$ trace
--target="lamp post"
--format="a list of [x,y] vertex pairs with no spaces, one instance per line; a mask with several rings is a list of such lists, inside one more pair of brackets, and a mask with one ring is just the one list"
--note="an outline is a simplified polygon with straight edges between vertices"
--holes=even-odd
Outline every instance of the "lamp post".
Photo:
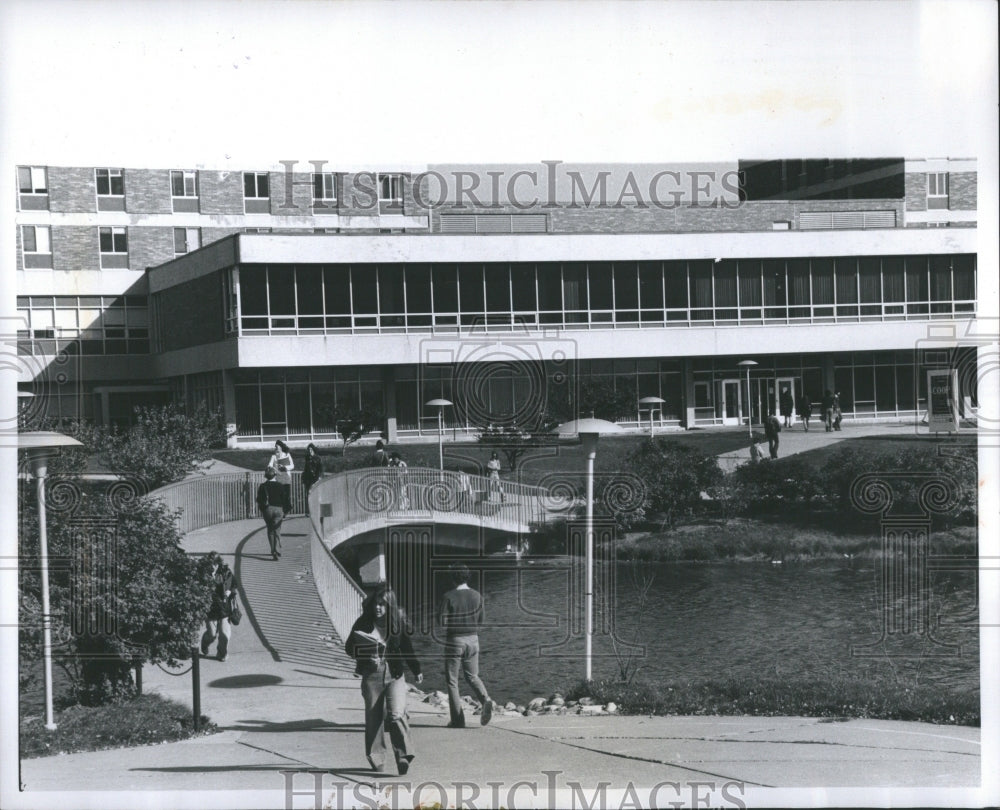
[[554,431],[561,438],[579,437],[587,455],[586,488],[586,549],[585,600],[586,632],[585,641],[585,669],[587,682],[592,680],[593,597],[593,498],[594,464],[599,436],[603,434],[622,432],[622,428],[616,424],[601,419],[587,418],[571,421],[557,426]]
[[656,396],[649,396],[639,399],[639,405],[648,405],[650,414],[650,436],[653,437],[653,412],[656,406],[661,406],[665,401],[664,399]]
[[45,708],[45,728],[55,731],[56,727],[53,716],[51,633],[51,621],[49,599],[48,562],[45,492],[45,479],[47,471],[47,461],[62,447],[82,446],[80,442],[68,436],[53,432],[27,432],[18,434],[18,448],[26,451],[32,467],[32,473],[35,479],[38,505],[38,523],[40,548],[44,678]]
[[450,406],[454,403],[442,398],[437,398],[424,403],[428,406],[434,406],[438,408],[439,468],[443,476],[443,407]]
[[758,365],[756,361],[750,360],[743,360],[737,364],[746,369],[747,389],[747,408],[748,432],[752,448],[753,443],[752,422],[752,413],[750,405],[751,392],[750,391],[750,371],[751,367]]

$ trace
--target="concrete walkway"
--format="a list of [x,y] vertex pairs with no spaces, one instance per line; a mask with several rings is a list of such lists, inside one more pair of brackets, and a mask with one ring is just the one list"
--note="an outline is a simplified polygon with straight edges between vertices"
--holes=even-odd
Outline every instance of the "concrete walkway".
[[[779,435],[779,458],[785,457],[821,448],[850,439],[869,436],[884,436],[888,438],[904,438],[916,435],[912,422],[907,423],[843,424],[842,430],[827,432],[822,421],[812,418],[809,431],[805,431],[802,423],[798,422],[789,428],[784,427]],[[749,434],[745,426],[742,429],[746,438],[746,447],[740,450],[727,452],[718,456],[720,466],[725,471],[731,471],[741,464],[749,462]],[[762,427],[754,426],[754,435],[758,438],[765,455],[769,452]]]
[[[310,807],[357,805],[376,795],[388,806],[411,807],[420,802],[454,804],[459,792],[476,807],[509,806],[567,807],[578,800],[589,804],[603,781],[609,797],[594,807],[621,806],[613,797],[632,787],[642,807],[712,796],[709,806],[774,803],[773,787],[862,787],[901,788],[974,788],[980,786],[980,729],[888,721],[753,717],[499,716],[488,726],[451,730],[444,711],[412,693],[409,708],[417,756],[407,777],[371,771],[364,755],[360,683],[319,601],[309,571],[307,522],[302,518],[287,520],[281,560],[271,561],[261,523],[243,520],[193,532],[185,540],[186,551],[199,554],[215,549],[227,556],[241,583],[245,619],[234,631],[227,662],[201,659],[201,707],[222,732],[178,743],[23,760],[21,766],[24,806],[32,806],[31,795],[53,796],[49,791],[73,791],[66,807],[100,804],[80,801],[87,791],[177,791],[163,807]],[[148,665],[144,672],[145,692],[158,692],[190,707],[192,677],[186,666],[173,673]],[[870,792],[867,804],[880,803]]]

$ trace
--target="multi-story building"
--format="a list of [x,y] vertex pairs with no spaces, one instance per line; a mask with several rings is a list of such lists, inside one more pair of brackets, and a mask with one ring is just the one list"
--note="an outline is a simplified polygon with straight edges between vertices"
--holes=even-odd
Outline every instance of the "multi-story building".
[[[777,407],[782,388],[817,401],[827,389],[838,392],[846,420],[913,418],[926,410],[925,369],[939,363],[975,362],[975,348],[962,359],[921,350],[931,327],[963,328],[976,314],[976,164],[971,159],[888,159],[741,161],[714,164],[583,166],[425,166],[390,172],[333,172],[322,162],[288,162],[269,172],[24,166],[18,168],[17,248],[22,384],[41,390],[48,414],[108,421],[126,420],[135,404],[174,398],[223,408],[237,443],[334,439],[337,415],[362,408],[381,413],[389,439],[436,433],[438,411],[424,404],[435,397],[450,400],[443,417],[454,434],[492,422],[529,423],[543,411],[574,411],[594,390],[613,391],[621,424],[687,427],[746,423]],[[975,407],[974,373],[962,392],[964,407]],[[651,414],[637,401],[651,395],[664,401]]]

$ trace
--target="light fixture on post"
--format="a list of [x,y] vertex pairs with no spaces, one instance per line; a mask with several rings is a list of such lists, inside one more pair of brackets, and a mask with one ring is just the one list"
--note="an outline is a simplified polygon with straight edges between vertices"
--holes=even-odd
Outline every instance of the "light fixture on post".
[[585,418],[564,423],[556,427],[553,432],[561,438],[573,438],[578,436],[587,456],[586,489],[586,546],[585,603],[586,628],[585,647],[585,676],[587,681],[592,681],[593,596],[593,498],[594,466],[599,436],[605,434],[622,432],[622,428],[615,423],[593,418]]
[[747,391],[747,407],[748,433],[750,438],[751,446],[751,454],[753,451],[752,413],[750,403],[751,398],[750,383],[750,368],[759,364],[755,361],[751,360],[743,360],[737,364],[746,369]]
[[[649,407],[650,419],[650,436],[654,436],[653,425],[653,413],[657,406],[661,406],[665,403],[665,399],[655,396],[647,396],[642,398],[638,401],[640,405],[646,405]],[[661,409],[661,420],[662,418],[662,406]]]
[[437,398],[424,403],[428,406],[438,407],[438,420],[439,468],[443,476],[443,407],[450,406],[454,403],[442,398]]
[[48,560],[45,491],[45,481],[48,460],[61,448],[83,446],[77,439],[58,433],[47,432],[26,432],[18,434],[18,448],[27,452],[35,480],[38,505],[38,525],[40,553],[44,678],[45,706],[45,727],[50,730],[57,729],[53,717],[51,620],[49,599]]

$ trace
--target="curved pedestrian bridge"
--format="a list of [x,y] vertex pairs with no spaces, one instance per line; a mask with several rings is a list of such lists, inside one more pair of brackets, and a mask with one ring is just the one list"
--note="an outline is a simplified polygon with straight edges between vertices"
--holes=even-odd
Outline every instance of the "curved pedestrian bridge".
[[[298,473],[293,476],[292,502],[294,514],[308,510],[311,530],[310,549],[313,576],[319,595],[337,632],[345,635],[359,613],[364,592],[333,555],[332,549],[356,536],[384,532],[383,537],[406,538],[406,533],[386,531],[413,524],[478,528],[477,538],[483,530],[526,535],[533,527],[559,516],[565,516],[574,501],[570,496],[553,495],[548,489],[464,473],[427,468],[409,467],[405,468],[361,468],[326,476],[306,495]],[[256,490],[264,478],[260,471],[191,478],[149,493],[163,500],[169,508],[182,510],[178,522],[183,533],[219,523],[257,517]]]

